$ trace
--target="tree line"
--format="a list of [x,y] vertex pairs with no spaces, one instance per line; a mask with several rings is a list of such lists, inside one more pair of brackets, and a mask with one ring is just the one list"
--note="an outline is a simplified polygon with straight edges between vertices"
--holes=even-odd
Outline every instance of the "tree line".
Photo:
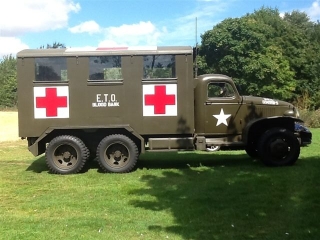
[[0,107],[13,107],[17,105],[17,77],[16,64],[16,60],[17,59],[10,55],[8,56],[4,56],[2,60],[0,60]]
[[[312,22],[306,13],[298,11],[293,11],[281,15],[278,9],[262,7],[258,10],[239,18],[228,18],[223,21],[201,35],[201,43],[199,47],[199,56],[197,60],[198,74],[211,73],[218,73],[227,75],[233,78],[239,88],[241,94],[260,96],[279,99],[297,103],[300,107],[310,109],[320,109],[320,22]],[[11,56],[5,56],[0,62],[0,106],[12,107],[17,105],[16,93],[17,89],[16,78],[16,59]],[[56,42],[51,45],[47,43],[47,48],[66,47],[62,44]]]

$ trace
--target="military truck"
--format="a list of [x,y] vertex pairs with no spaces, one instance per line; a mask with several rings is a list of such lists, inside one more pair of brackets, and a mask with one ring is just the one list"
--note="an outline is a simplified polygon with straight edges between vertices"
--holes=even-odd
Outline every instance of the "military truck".
[[134,169],[139,156],[147,151],[193,150],[212,151],[220,147],[233,147],[245,149],[249,156],[260,159],[265,165],[278,166],[295,164],[300,155],[300,142],[311,142],[311,134],[304,131],[296,131],[296,124],[301,122],[298,111],[292,104],[283,101],[266,98],[247,96],[240,96],[234,83],[230,77],[217,74],[203,75],[193,78],[193,49],[189,47],[119,47],[117,48],[85,48],[23,50],[17,54],[19,137],[27,139],[29,151],[35,156],[45,153],[46,162],[51,173],[70,174],[79,172],[90,157],[95,157],[104,171],[119,173],[128,172]]

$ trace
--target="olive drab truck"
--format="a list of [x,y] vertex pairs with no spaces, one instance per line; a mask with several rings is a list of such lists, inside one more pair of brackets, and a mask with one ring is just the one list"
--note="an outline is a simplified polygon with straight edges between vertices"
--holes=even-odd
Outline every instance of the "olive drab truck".
[[17,54],[19,137],[27,139],[29,151],[35,156],[45,153],[46,162],[51,172],[62,174],[78,173],[89,158],[95,157],[103,171],[121,173],[133,170],[140,155],[147,151],[180,150],[190,150],[213,151],[221,147],[237,148],[245,149],[249,156],[260,159],[264,164],[273,166],[292,165],[299,157],[301,143],[311,143],[311,133],[306,130],[302,131],[297,129],[297,124],[301,122],[297,109],[289,103],[274,99],[246,96],[240,96],[234,83],[230,77],[224,75],[212,74],[193,77],[193,49],[189,47],[117,47],[119,48],[51,49],[23,50]]

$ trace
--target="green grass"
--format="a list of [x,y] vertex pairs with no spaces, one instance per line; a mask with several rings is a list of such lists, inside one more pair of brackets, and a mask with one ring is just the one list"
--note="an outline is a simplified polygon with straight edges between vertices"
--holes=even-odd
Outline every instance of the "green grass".
[[26,141],[0,143],[0,239],[153,239],[193,239],[197,240],[216,239],[320,239],[320,148],[320,129],[313,129],[313,144],[302,149],[300,158],[293,167],[270,168],[264,166],[258,161],[254,161],[247,157],[244,151],[230,151],[213,153],[191,152],[167,153],[149,153],[141,156],[137,169],[130,174],[106,174],[101,172],[96,162],[91,162],[81,174],[64,176],[49,174],[43,156],[35,158],[27,151]]

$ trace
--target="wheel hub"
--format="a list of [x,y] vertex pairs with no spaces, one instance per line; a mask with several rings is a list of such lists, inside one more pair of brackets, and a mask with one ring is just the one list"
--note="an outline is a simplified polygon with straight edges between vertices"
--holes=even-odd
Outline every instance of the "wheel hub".
[[129,155],[129,153],[126,147],[123,145],[119,143],[115,143],[117,144],[113,144],[106,149],[105,156],[106,163],[114,167],[117,166],[121,166],[125,165]]
[[122,154],[121,155],[121,151],[117,150],[116,152],[115,150],[114,156],[116,159],[119,158],[121,158]]
[[63,159],[66,160],[70,160],[71,156],[71,153],[67,151],[68,152],[64,152],[62,155]]
[[54,157],[54,161],[57,167],[58,167],[61,169],[68,169],[73,166],[75,165],[78,160],[77,155],[74,148],[72,146],[68,145],[61,145],[55,150]]
[[271,146],[271,151],[272,155],[276,156],[277,157],[283,157],[288,153],[289,149],[288,150],[288,145],[285,141],[281,139],[278,139],[272,143]]

